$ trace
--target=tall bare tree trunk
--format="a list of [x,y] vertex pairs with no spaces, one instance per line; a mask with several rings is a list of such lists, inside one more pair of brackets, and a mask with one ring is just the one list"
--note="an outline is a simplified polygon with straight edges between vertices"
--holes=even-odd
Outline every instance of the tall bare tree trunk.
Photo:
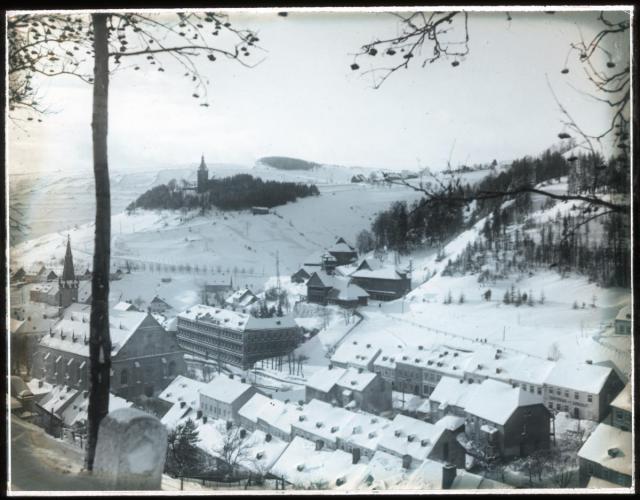
[[99,423],[108,414],[111,364],[111,343],[109,327],[109,287],[111,218],[107,144],[108,122],[108,98],[109,70],[107,14],[92,14],[94,37],[94,74],[92,131],[94,172],[96,196],[96,207],[90,326],[89,351],[90,359],[90,389],[88,411],[88,438],[86,460],[86,470],[93,470]]

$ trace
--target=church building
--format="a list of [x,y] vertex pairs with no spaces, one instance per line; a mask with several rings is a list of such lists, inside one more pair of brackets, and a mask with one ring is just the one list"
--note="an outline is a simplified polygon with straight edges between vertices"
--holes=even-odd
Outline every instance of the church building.
[[33,286],[30,292],[30,300],[33,302],[40,302],[59,307],[65,308],[74,302],[78,302],[79,282],[75,275],[72,253],[70,243],[70,239],[68,236],[63,270],[62,274],[58,279],[57,283],[54,281]]
[[201,163],[198,169],[197,174],[197,192],[202,193],[206,191],[208,182],[208,169],[205,163],[203,154],[201,158]]

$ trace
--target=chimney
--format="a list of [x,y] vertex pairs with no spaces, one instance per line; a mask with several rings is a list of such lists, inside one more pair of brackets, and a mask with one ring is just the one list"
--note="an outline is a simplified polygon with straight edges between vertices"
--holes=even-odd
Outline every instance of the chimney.
[[197,415],[196,419],[200,419],[202,416],[202,410],[197,410]]
[[234,377],[234,375],[233,374],[229,374],[229,379],[233,379]]
[[243,439],[246,437],[246,430],[244,429],[240,429],[240,438]]
[[333,367],[334,366],[330,363],[329,362],[328,369],[329,370],[331,370]]
[[241,378],[241,383],[246,383],[246,379],[245,378]]
[[411,455],[407,454],[404,454],[402,458],[402,467],[405,469],[409,469],[411,466],[412,459]]
[[442,490],[450,489],[455,479],[457,470],[455,464],[445,463],[442,469]]
[[325,443],[321,440],[316,440],[316,448],[315,446],[316,451],[318,451],[322,449],[324,444]]
[[226,423],[226,429],[229,430],[232,428],[233,424],[233,422],[229,420],[227,420]]
[[359,448],[353,448],[352,453],[352,464],[358,464],[360,459],[361,452]]
[[180,408],[185,408],[186,404],[186,402],[182,401],[180,403]]
[[203,419],[203,423],[206,424],[207,422],[207,415],[205,415],[201,418]]
[[593,361],[591,359],[587,359],[586,362],[586,363],[591,365],[592,363],[593,365]]
[[271,434],[269,433],[268,432],[265,436],[265,440],[266,442],[270,442],[272,438]]

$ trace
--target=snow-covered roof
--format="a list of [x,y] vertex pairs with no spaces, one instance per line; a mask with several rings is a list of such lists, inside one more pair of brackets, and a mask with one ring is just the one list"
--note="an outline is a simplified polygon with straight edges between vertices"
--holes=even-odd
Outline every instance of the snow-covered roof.
[[296,436],[275,463],[271,471],[274,475],[284,477],[286,481],[300,487],[308,488],[315,483],[325,483],[327,488],[335,488],[338,478],[348,482],[352,475],[360,475],[367,465],[361,464],[352,464],[352,455],[341,450],[315,449],[315,443],[298,436]]
[[170,308],[171,308],[171,305],[166,302],[167,301],[157,295],[155,296],[154,296],[150,303],[153,304],[159,304],[164,305]]
[[279,317],[265,318],[257,318],[245,313],[233,311],[229,309],[219,308],[200,304],[191,307],[178,314],[178,318],[194,321],[198,321],[224,327],[226,329],[242,332],[250,330],[267,330],[296,328],[297,324],[291,315]]
[[43,398],[38,404],[47,412],[59,415],[59,412],[65,408],[73,399],[78,394],[78,390],[69,386],[57,385],[47,394]]
[[289,403],[285,403],[279,400],[273,399],[268,399],[267,403],[261,408],[257,416],[259,420],[287,435],[291,435],[291,425],[298,421],[298,417],[301,413],[302,408],[296,405]]
[[393,489],[406,482],[408,471],[402,467],[402,458],[396,456],[380,450],[378,450],[373,455],[369,461],[361,483],[357,489],[365,489],[374,488],[380,490]]
[[396,280],[403,279],[395,268],[391,266],[386,266],[375,270],[361,269],[352,273],[350,276],[356,278],[368,278],[375,279]]
[[391,424],[391,420],[383,417],[363,412],[356,413],[352,412],[352,418],[343,424],[343,428],[339,429],[340,439],[356,447],[373,451],[377,449],[378,444],[385,431]]
[[432,345],[430,346],[422,346],[422,348],[413,346],[402,350],[398,356],[395,356],[395,362],[417,367],[424,368],[437,372],[443,375],[448,375],[461,378],[469,363],[472,353],[442,345]]
[[12,317],[11,319],[10,317],[10,332],[13,333],[17,332],[20,327],[24,324],[24,320],[18,320]]
[[200,394],[220,402],[228,404],[231,404],[248,391],[252,390],[252,386],[235,379],[231,379],[223,375],[218,375],[212,379],[212,380],[201,387]]
[[180,375],[178,375],[158,396],[159,399],[172,403],[177,403],[184,402],[188,405],[194,408],[197,408],[199,404],[199,394],[202,388],[206,386],[206,383]]
[[375,360],[381,352],[380,347],[367,343],[355,341],[346,342],[342,343],[336,350],[330,359],[334,363],[339,363],[360,368],[366,368],[368,364]]
[[[68,426],[72,426],[77,423],[87,420],[88,410],[89,395],[88,391],[77,392],[76,395],[67,407],[62,411],[61,416],[64,423]],[[109,411],[111,412],[118,409],[131,407],[133,403],[111,393],[109,395]]]
[[341,434],[347,429],[352,430],[348,427],[350,422],[354,418],[355,413],[340,407],[331,405],[323,401],[312,399],[309,403],[304,406],[302,412],[299,412],[298,417],[291,425],[321,438],[328,442],[336,443]]
[[[62,317],[52,328],[53,336],[44,334],[39,345],[87,357],[89,356],[89,344],[84,342],[84,338],[89,339],[90,332],[89,326],[91,306],[87,304],[74,303],[65,309]],[[112,345],[112,356],[116,355],[138,329],[144,320],[148,317],[148,313],[125,310],[118,310],[111,308],[109,315],[110,333]]]
[[336,385],[341,388],[361,392],[374,380],[377,374],[361,369],[350,367],[346,368],[332,367],[333,368],[325,367],[315,372],[308,380],[306,385],[322,392],[328,392]]
[[442,426],[438,426],[400,414],[398,414],[384,431],[382,437],[379,442],[379,447],[401,456],[407,454],[419,461],[425,461],[442,434],[446,429]]
[[376,373],[350,367],[345,370],[344,374],[340,379],[337,384],[340,387],[360,392],[364,390],[373,382],[377,375]]
[[465,420],[463,417],[452,415],[446,415],[433,424],[435,425],[451,431],[455,431],[464,426],[465,424]]
[[352,248],[347,244],[345,242],[341,241],[342,242],[338,242],[328,249],[329,252],[334,253],[355,253],[355,250]]
[[[32,394],[37,395],[45,394],[49,393],[53,389],[53,385],[43,380],[32,378],[27,384]],[[43,384],[40,386],[40,382]]]
[[631,321],[632,317],[632,313],[630,305],[627,305],[622,308],[619,311],[616,317],[616,320]]
[[555,363],[551,361],[503,349],[484,346],[475,351],[466,366],[465,373],[484,377],[488,377],[509,382],[513,381],[524,382],[540,386],[544,384]]
[[138,309],[131,303],[130,303],[122,301],[117,303],[117,304],[113,306],[113,310],[120,311],[137,311]]
[[336,278],[333,283],[334,283],[333,289],[329,293],[329,298],[331,299],[345,301],[352,301],[357,300],[362,297],[369,297],[369,294],[363,289],[357,285],[348,282],[348,280]]
[[504,425],[515,411],[520,407],[538,404],[542,404],[542,396],[525,391],[519,387],[514,387],[510,384],[490,379],[486,379],[482,383],[477,384],[472,394],[467,398],[466,402],[465,411],[480,418],[499,425]]
[[342,377],[346,371],[344,368],[334,367],[331,368],[327,367],[316,371],[313,375],[307,379],[306,386],[326,393],[330,391],[338,382]]
[[582,458],[601,465],[603,467],[630,476],[631,474],[633,458],[632,451],[632,436],[631,432],[622,430],[604,423],[600,423],[591,434],[578,453],[578,457]]
[[229,296],[224,302],[230,305],[235,305],[239,306],[244,307],[251,305],[257,298],[250,289],[242,289],[238,290]]
[[435,388],[429,397],[429,401],[438,403],[443,410],[446,406],[453,406],[465,409],[467,400],[480,384],[470,384],[464,380],[446,376],[442,376]]
[[610,404],[612,406],[625,411],[630,412],[632,411],[631,385],[632,384],[627,383],[623,389],[615,398]]
[[31,291],[43,293],[44,294],[53,295],[57,293],[59,289],[59,283],[54,281],[54,282],[36,284],[31,287]]
[[188,404],[183,407],[181,406],[180,402],[175,402],[171,407],[161,418],[161,423],[169,429],[175,428],[181,421],[190,416],[195,416],[195,412],[194,407],[188,405]]
[[598,394],[601,390],[612,371],[612,368],[586,363],[573,363],[558,361],[550,372],[545,382],[546,384],[592,394]]
[[273,400],[264,395],[260,393],[255,393],[238,411],[238,415],[242,417],[247,419],[255,424],[257,423],[258,418],[260,415],[263,407]]

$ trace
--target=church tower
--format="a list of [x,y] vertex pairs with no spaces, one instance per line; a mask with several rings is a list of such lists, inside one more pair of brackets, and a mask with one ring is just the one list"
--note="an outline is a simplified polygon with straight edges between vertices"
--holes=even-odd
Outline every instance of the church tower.
[[76,278],[73,264],[73,260],[70,243],[70,237],[68,236],[62,276],[59,279],[60,307],[67,307],[72,303],[78,301],[78,290],[79,284]]
[[203,154],[201,158],[201,163],[198,169],[197,174],[197,192],[202,193],[206,191],[208,180],[208,169],[205,163]]

